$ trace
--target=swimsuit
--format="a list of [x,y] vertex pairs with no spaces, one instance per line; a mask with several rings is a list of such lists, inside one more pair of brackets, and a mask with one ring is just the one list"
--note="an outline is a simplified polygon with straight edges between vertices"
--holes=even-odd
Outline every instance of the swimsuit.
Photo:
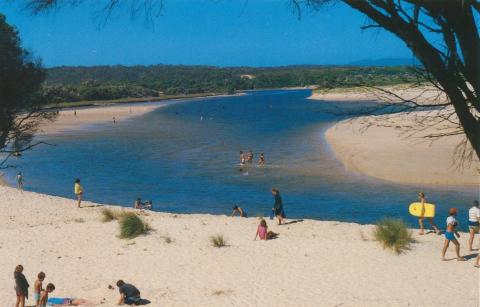
[[446,231],[445,234],[445,238],[450,241],[456,240],[453,232]]

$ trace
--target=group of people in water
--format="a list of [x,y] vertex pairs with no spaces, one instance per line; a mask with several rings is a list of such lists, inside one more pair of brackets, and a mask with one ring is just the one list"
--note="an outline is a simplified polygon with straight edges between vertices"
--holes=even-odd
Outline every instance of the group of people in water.
[[[44,288],[43,286],[46,276],[44,272],[37,273],[37,279],[35,280],[33,298],[35,302],[35,307],[58,306],[92,306],[93,303],[85,299],[79,298],[68,298],[50,297],[50,295],[55,289],[55,285],[52,283],[48,283]],[[141,305],[149,303],[149,301],[141,298],[140,292],[134,285],[126,283],[122,280],[118,280],[116,284],[119,290],[119,296],[118,305]],[[16,297],[16,302],[15,307],[25,307],[25,301],[28,299],[30,286],[23,272],[24,269],[22,265],[17,265],[14,271],[14,277]],[[112,286],[107,287],[113,290]]]
[[[240,165],[244,165],[248,163],[248,164],[252,164],[254,160],[254,154],[251,150],[247,152],[240,151]],[[257,163],[259,165],[265,165],[265,156],[263,152],[261,153],[260,154]]]

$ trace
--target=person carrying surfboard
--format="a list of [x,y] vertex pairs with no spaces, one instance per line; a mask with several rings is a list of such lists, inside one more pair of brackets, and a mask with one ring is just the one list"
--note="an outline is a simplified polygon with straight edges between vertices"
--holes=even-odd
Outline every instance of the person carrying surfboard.
[[455,244],[455,250],[458,261],[466,261],[466,259],[460,256],[460,244],[455,237],[460,238],[460,235],[456,229],[458,223],[455,217],[457,213],[457,208],[451,208],[449,211],[449,215],[447,219],[446,218],[447,228],[445,234],[445,240],[444,245],[442,251],[442,261],[446,261],[445,255],[451,241]]
[[[422,206],[421,210],[421,214],[419,218],[419,222],[420,230],[419,234],[422,235],[424,235],[424,222],[425,216],[424,218],[425,210],[425,203],[427,203],[427,201],[424,193],[423,192],[419,192],[418,194],[419,200]],[[436,225],[433,220],[433,217],[428,217],[428,219],[430,223],[436,234],[440,234],[440,231]]]

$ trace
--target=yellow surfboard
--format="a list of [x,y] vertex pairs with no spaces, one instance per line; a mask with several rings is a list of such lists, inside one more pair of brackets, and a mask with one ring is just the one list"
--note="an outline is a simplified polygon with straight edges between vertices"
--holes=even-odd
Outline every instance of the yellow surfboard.
[[[422,204],[419,202],[415,202],[409,205],[409,212],[411,215],[419,217],[421,214]],[[424,217],[434,217],[435,215],[435,206],[434,204],[426,203],[424,204],[425,208]]]

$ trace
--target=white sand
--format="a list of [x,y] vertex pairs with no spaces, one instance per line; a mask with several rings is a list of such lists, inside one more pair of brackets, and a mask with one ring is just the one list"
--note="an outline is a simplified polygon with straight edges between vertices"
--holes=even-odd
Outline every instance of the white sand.
[[[450,136],[438,139],[433,142],[425,136],[453,130],[442,123],[434,127],[421,126],[420,121],[433,115],[425,111],[391,116],[367,116],[338,123],[326,131],[326,139],[330,144],[336,157],[343,163],[348,170],[365,174],[381,179],[401,183],[422,185],[426,184],[443,185],[472,185],[476,186],[480,184],[480,164],[475,155],[471,164],[460,168],[454,163],[456,146],[464,139],[463,135]],[[309,98],[330,101],[382,101],[385,95],[366,90],[353,89],[344,91],[334,91],[314,94]],[[422,88],[413,89],[397,88],[386,88],[392,90],[400,96],[409,99],[416,99],[420,103],[427,101],[441,101],[445,99],[434,90]],[[415,132],[416,128],[423,130]],[[438,128],[447,130],[439,131]],[[395,98],[392,102],[398,102]]]
[[74,109],[64,109],[59,111],[59,115],[54,122],[48,122],[42,125],[38,134],[45,134],[60,133],[67,130],[77,129],[85,125],[101,123],[106,123],[113,124],[113,118],[114,116],[117,123],[127,119],[143,115],[165,105],[165,102],[148,102],[146,103],[124,104],[116,104],[109,106],[104,106],[82,107]]
[[[106,288],[120,278],[139,287],[144,297],[152,301],[151,306],[406,306],[479,306],[479,270],[474,268],[474,258],[462,263],[454,260],[446,262],[439,261],[443,238],[432,234],[414,237],[418,242],[405,254],[397,256],[370,240],[372,226],[344,223],[307,220],[292,225],[276,226],[268,220],[272,230],[280,233],[280,237],[272,241],[252,241],[259,220],[205,215],[176,215],[160,213],[150,213],[143,218],[156,230],[148,235],[131,240],[118,240],[118,222],[100,223],[100,207],[76,209],[74,200],[21,191],[0,186],[0,294],[3,306],[13,306],[15,296],[13,288],[13,269],[18,264],[24,264],[27,280],[33,285],[36,274],[41,270],[47,273],[46,283],[53,282],[57,288],[52,295],[57,297],[72,296],[98,301],[105,299],[103,306],[115,306],[119,292]],[[218,249],[210,245],[209,236],[223,233],[230,246]],[[463,234],[460,240],[464,250],[468,236]],[[175,242],[167,244],[163,237],[169,235]],[[454,255],[452,248],[447,255],[451,259]]]

